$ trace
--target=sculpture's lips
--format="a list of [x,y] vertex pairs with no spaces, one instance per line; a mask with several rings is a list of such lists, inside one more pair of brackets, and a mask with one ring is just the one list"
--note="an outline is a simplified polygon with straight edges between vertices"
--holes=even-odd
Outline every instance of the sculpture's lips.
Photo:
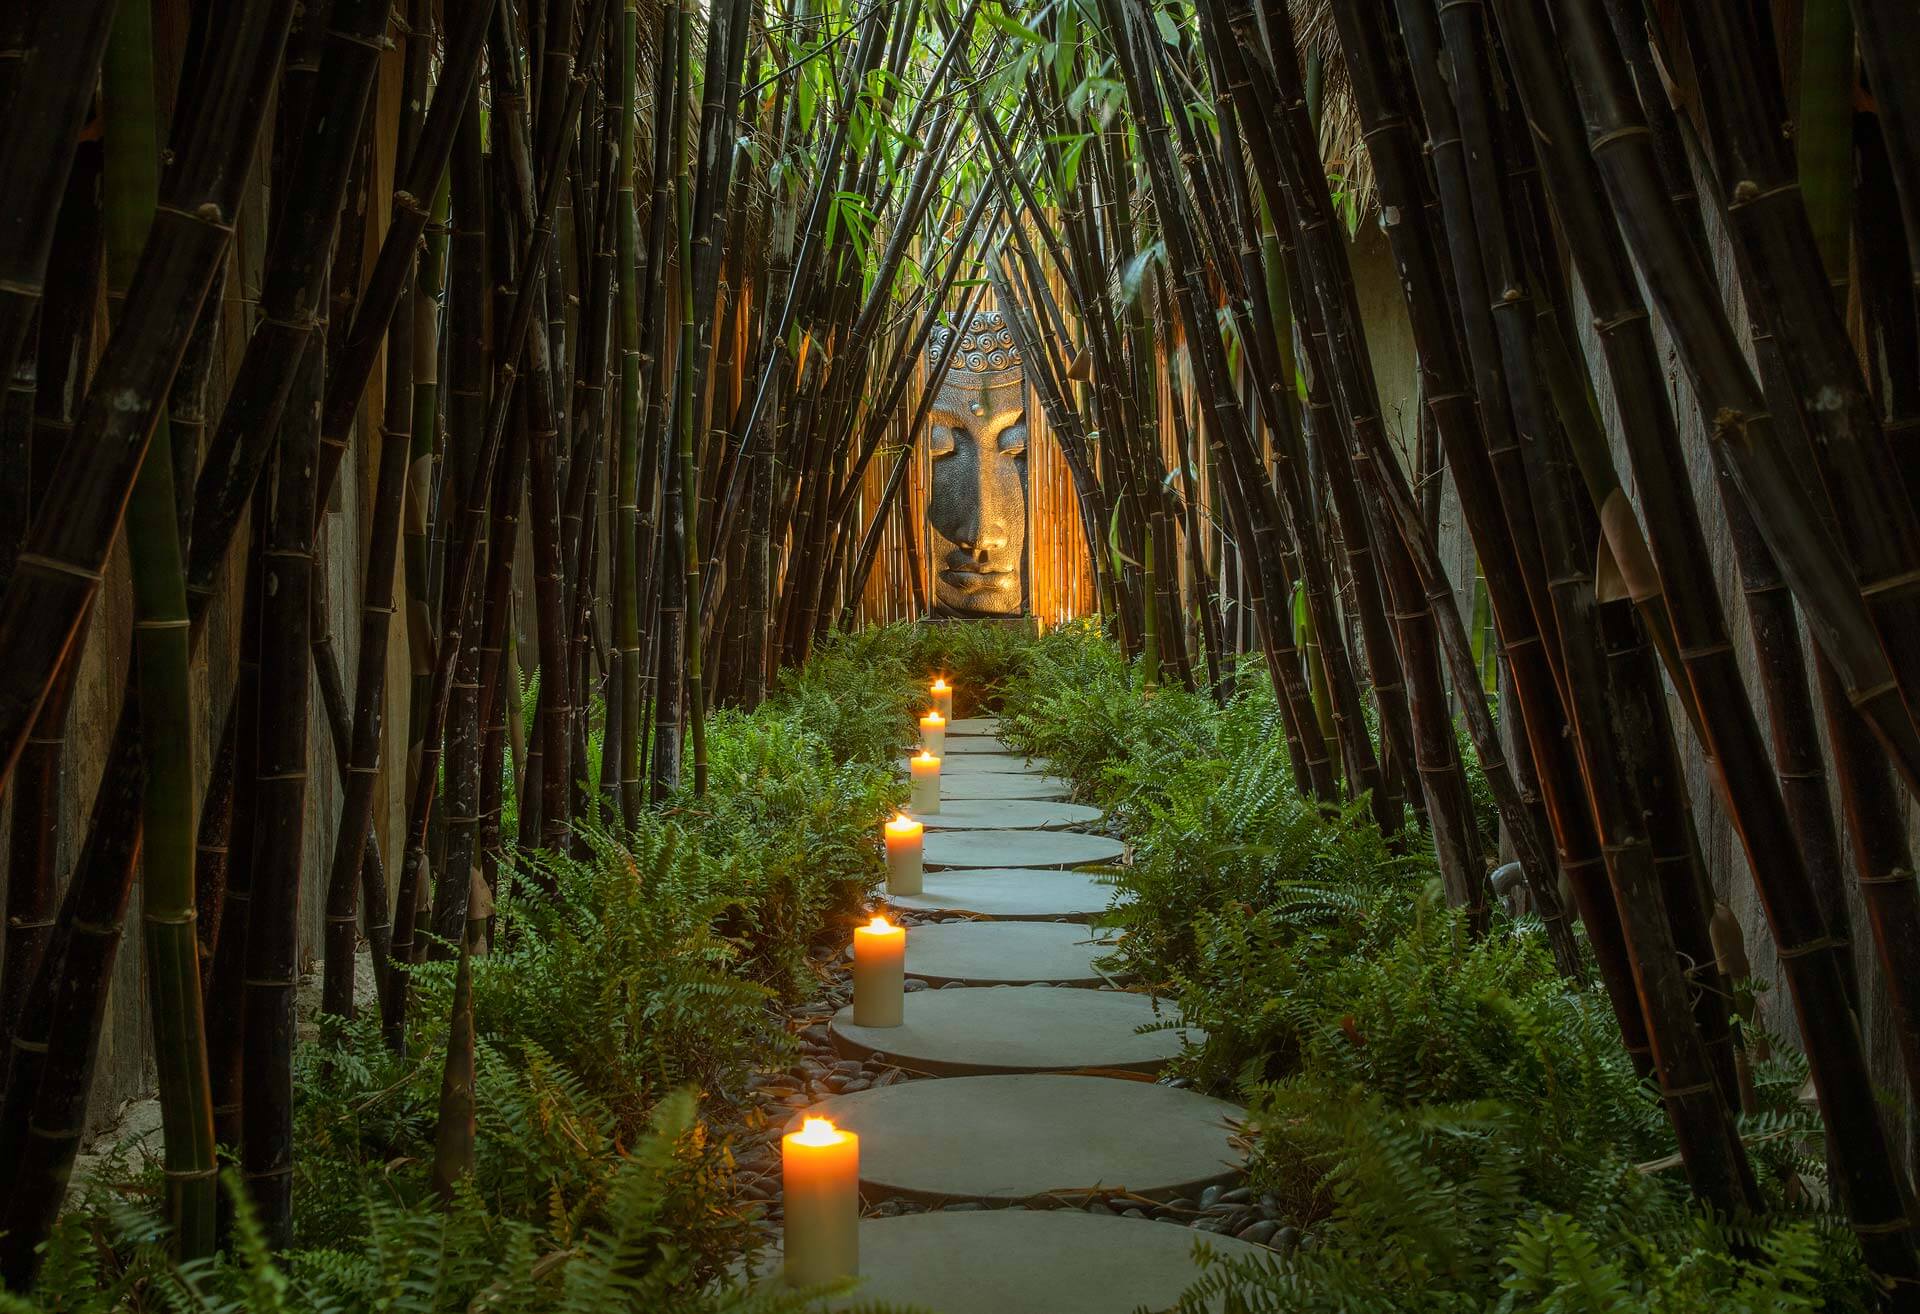
[[975,569],[945,568],[939,573],[943,582],[960,589],[979,590],[1001,587],[1010,581],[1013,571],[1009,568],[986,567]]

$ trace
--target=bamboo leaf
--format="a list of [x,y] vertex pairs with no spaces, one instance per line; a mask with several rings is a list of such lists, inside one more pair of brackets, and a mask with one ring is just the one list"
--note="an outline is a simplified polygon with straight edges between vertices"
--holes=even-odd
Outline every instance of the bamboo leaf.
[[981,13],[990,25],[1009,36],[1036,46],[1048,45],[1046,38],[1039,32],[1015,19],[1003,8],[983,7]]

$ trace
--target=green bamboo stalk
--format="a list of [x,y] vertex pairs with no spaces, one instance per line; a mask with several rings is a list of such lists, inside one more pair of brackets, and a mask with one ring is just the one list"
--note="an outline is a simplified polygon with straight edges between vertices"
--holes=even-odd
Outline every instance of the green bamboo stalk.
[[[687,731],[692,746],[695,797],[705,796],[707,768],[701,613],[701,561],[698,513],[698,469],[695,445],[699,400],[694,390],[698,369],[696,352],[693,203],[687,144],[680,140],[685,131],[685,116],[675,107],[675,152],[678,162],[675,183],[676,208],[679,214],[681,319],[677,365],[681,530],[686,577],[685,598],[687,612],[683,626]],[[692,0],[680,0],[679,83],[691,102],[691,53],[695,6]]]
[[638,35],[638,0],[628,0],[622,13],[616,95],[615,136],[617,154],[614,217],[617,243],[618,319],[620,354],[620,407],[615,488],[617,515],[614,524],[614,595],[622,717],[618,753],[618,798],[622,819],[628,828],[636,827],[644,798],[641,774],[641,669],[639,554],[640,512],[639,508],[641,400],[639,284],[642,275],[634,194],[635,150],[635,94]]
[[[191,652],[182,545],[178,532],[169,423],[162,412],[128,504],[127,534],[134,589],[134,641],[148,777],[141,810],[144,830],[142,921],[164,1139],[167,1216],[183,1259],[211,1254],[215,1238],[217,1170],[195,922],[196,808],[192,719]],[[103,67],[103,115],[105,123],[105,225],[110,315],[124,298],[158,195],[160,155],[155,99],[151,7],[142,0],[123,0],[117,11]]]

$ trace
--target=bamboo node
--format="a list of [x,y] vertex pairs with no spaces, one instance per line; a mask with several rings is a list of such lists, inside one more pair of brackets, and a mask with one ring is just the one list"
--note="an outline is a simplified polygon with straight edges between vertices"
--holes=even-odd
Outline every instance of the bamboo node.
[[1910,1230],[1911,1224],[1903,1215],[1899,1215],[1886,1221],[1878,1223],[1870,1223],[1855,1221],[1850,1224],[1851,1228],[1856,1234],[1869,1235],[1888,1235]]
[[1829,934],[1821,936],[1791,947],[1779,947],[1775,955],[1782,960],[1790,960],[1831,949],[1840,949],[1846,947],[1847,940]]
[[1717,1089],[1714,1083],[1710,1080],[1681,1087],[1664,1088],[1663,1094],[1669,1098],[1682,1098],[1706,1093]]
[[1636,137],[1651,137],[1651,129],[1644,124],[1631,124],[1601,133],[1591,139],[1589,145],[1590,152],[1597,155],[1603,150],[1614,145],[1622,144]]
[[1906,590],[1920,583],[1920,571],[1911,571],[1862,585],[1860,590],[1863,596],[1870,597]]
[[102,578],[101,572],[48,555],[37,553],[21,553],[16,559],[16,566],[29,566],[45,570],[52,573],[69,575],[98,584]]

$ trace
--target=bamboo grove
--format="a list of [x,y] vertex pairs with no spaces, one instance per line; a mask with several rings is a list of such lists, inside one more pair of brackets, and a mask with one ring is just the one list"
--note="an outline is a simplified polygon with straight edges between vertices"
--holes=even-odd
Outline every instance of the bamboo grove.
[[[1436,853],[1448,897],[1485,927],[1495,857],[1473,822],[1470,756],[1562,973],[1605,992],[1633,1060],[1661,1095],[1692,1191],[1727,1216],[1762,1206],[1740,1137],[1746,1042],[1694,806],[1726,816],[1768,922],[1827,1128],[1832,1187],[1892,1305],[1920,1308],[1914,1189],[1857,1024],[1863,994],[1887,999],[1908,1090],[1920,1090],[1920,911],[1903,811],[1920,788],[1920,470],[1912,451],[1920,400],[1920,16],[1896,0],[1804,0],[1771,7],[1645,0],[1110,0],[749,3],[745,0],[60,0],[0,14],[0,171],[13,191],[0,227],[1,460],[0,757],[11,802],[1,1009],[5,1280],[26,1284],[71,1177],[134,884],[165,1130],[167,1210],[184,1256],[220,1244],[217,1154],[230,1150],[272,1239],[291,1235],[292,1061],[302,902],[322,910],[323,1009],[376,1010],[391,1045],[407,1044],[414,964],[485,952],[493,892],[518,847],[564,849],[706,785],[710,710],[754,703],[826,633],[857,622],[890,525],[901,520],[960,322],[990,304],[1010,326],[1037,415],[1068,469],[1099,607],[1147,680],[1226,695],[1235,679],[1271,679],[1300,791]],[[56,835],[80,659],[113,571],[131,569],[133,627],[124,698],[68,865]],[[1351,259],[1353,218],[1377,206],[1418,359],[1419,413],[1406,451],[1389,422]],[[351,563],[359,633],[343,669],[324,588],[339,483],[370,489]],[[1443,485],[1470,541],[1498,641],[1500,722],[1442,541]],[[449,1189],[471,1157],[471,1033],[454,1017],[435,1178]],[[1334,115],[1351,116],[1373,199],[1322,159]],[[383,788],[404,798],[404,824],[383,851],[374,814]],[[213,629],[233,637],[232,680],[204,678]],[[340,781],[337,816],[313,803],[318,771]],[[1687,797],[1689,756],[1705,759],[1711,798]],[[355,959],[365,946],[378,988],[356,1001]],[[1725,524],[1731,574],[1708,544]]]

